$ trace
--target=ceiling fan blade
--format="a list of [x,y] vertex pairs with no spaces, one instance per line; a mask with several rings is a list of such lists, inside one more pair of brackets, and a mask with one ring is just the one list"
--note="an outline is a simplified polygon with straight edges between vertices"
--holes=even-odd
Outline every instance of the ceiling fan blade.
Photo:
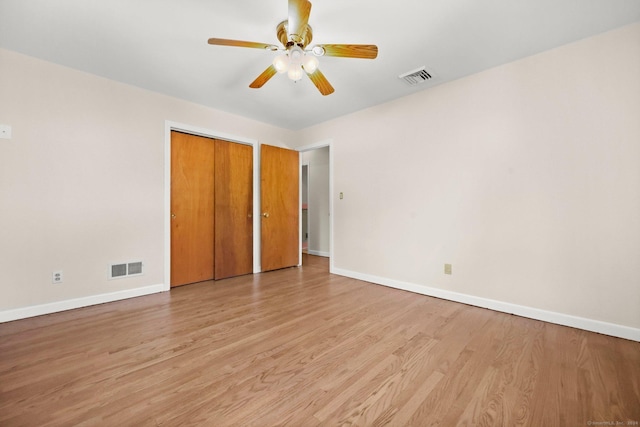
[[249,87],[255,89],[260,88],[276,74],[277,72],[274,66],[272,65],[271,65],[251,83]]
[[306,31],[307,27],[312,5],[310,1],[306,0],[289,0],[288,5],[288,32],[289,40],[298,43],[303,43],[304,39],[304,34]]
[[378,47],[375,45],[366,45],[344,44],[324,44],[322,45],[318,45],[314,47],[314,54],[317,48],[321,48],[325,52],[318,56],[323,56],[346,57],[351,58],[374,59],[378,56]]
[[324,96],[328,95],[334,92],[335,90],[326,78],[322,72],[318,68],[312,73],[307,73],[310,79],[313,83],[318,89],[321,93]]
[[234,40],[228,39],[213,38],[209,38],[208,43],[212,45],[217,45],[238,47],[255,48],[273,50],[278,50],[277,46],[270,44],[261,43],[255,42]]

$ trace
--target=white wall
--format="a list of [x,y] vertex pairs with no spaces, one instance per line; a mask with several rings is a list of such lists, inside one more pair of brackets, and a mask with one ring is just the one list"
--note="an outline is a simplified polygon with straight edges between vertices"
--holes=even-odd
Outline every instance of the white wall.
[[[55,303],[77,299],[81,302],[97,302],[96,295],[125,296],[156,291],[168,280],[163,274],[164,159],[165,121],[172,121],[274,145],[288,145],[293,133],[275,127],[143,90],[0,49],[0,123],[12,125],[12,140],[0,140],[0,301],[0,321],[66,306]],[[145,274],[139,277],[107,281],[108,263],[140,259],[145,262]],[[64,270],[64,283],[56,285],[50,283],[53,270]]]
[[[387,284],[468,301],[528,312],[559,314],[569,324],[576,317],[594,324],[619,325],[636,339],[640,339],[640,77],[640,24],[636,24],[493,69],[301,131],[297,140],[302,145],[331,138],[334,163],[334,264],[337,272]],[[443,274],[443,263],[453,264],[453,276]],[[344,201],[336,198],[344,191]]]
[[308,201],[309,253],[313,255],[329,256],[330,248],[329,183],[329,147],[323,147],[301,153],[301,162],[308,165],[309,192],[308,197]]

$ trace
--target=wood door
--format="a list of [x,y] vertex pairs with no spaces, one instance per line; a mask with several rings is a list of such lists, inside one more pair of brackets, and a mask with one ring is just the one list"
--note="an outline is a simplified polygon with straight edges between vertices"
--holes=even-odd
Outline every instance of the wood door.
[[253,267],[253,150],[251,146],[224,141],[216,140],[215,149],[215,280],[252,273]]
[[171,287],[214,279],[214,167],[215,141],[212,139],[171,131]]
[[265,145],[261,145],[261,257],[262,271],[267,271],[299,265],[299,155],[297,151]]

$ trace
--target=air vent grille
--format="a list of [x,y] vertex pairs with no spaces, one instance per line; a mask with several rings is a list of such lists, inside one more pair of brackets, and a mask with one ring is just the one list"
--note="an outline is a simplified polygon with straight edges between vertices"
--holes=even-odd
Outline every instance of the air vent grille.
[[127,269],[128,275],[133,275],[142,274],[142,262],[133,262],[127,264]]
[[110,278],[118,278],[123,277],[127,275],[127,264],[114,264],[116,265],[111,265],[111,270],[110,268],[111,274]]
[[412,86],[418,85],[418,84],[426,82],[433,79],[433,74],[426,70],[426,67],[422,67],[420,68],[401,75],[397,77],[403,80],[408,84]]
[[109,265],[109,279],[116,279],[134,276],[138,276],[143,274],[143,267],[144,265],[142,261],[133,261],[131,262],[117,263]]

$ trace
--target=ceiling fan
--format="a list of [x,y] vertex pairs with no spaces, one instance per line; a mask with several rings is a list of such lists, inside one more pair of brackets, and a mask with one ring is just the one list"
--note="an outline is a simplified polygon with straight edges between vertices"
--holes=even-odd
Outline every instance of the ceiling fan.
[[310,13],[312,5],[309,0],[288,0],[288,19],[278,24],[276,31],[278,40],[282,43],[283,48],[271,44],[216,38],[209,38],[208,43],[212,45],[217,45],[264,49],[272,51],[281,51],[285,53],[278,56],[268,68],[250,84],[250,88],[260,88],[277,73],[287,73],[290,79],[294,81],[301,80],[304,71],[323,96],[334,93],[334,89],[318,67],[318,61],[316,57],[327,56],[369,59],[376,59],[378,52],[377,45],[341,44],[331,44],[315,45],[310,49],[306,49],[312,39],[312,30],[308,23]]

